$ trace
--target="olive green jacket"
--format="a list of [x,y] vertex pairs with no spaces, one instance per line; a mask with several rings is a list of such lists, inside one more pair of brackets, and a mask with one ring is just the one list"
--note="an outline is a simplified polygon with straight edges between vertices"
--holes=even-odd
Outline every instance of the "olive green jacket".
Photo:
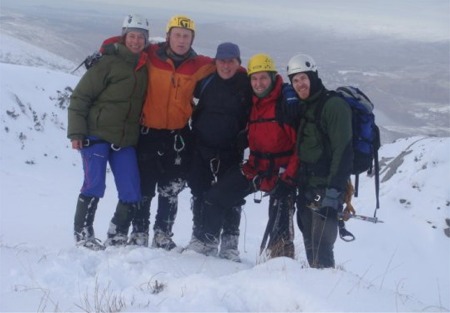
[[72,93],[68,110],[68,136],[71,140],[82,139],[88,136],[94,136],[120,147],[132,146],[137,144],[142,106],[145,99],[147,84],[147,69],[142,59],[146,57],[146,53],[134,54],[122,44],[118,44],[114,52],[109,55],[105,55],[91,68],[86,72]]
[[352,137],[352,115],[350,107],[343,99],[338,96],[331,96],[325,101],[320,119],[320,130],[317,126],[315,112],[321,100],[326,98],[327,90],[323,88],[304,102],[306,106],[302,120],[300,124],[297,142],[297,150],[301,163],[300,180],[305,186],[315,188],[335,188],[341,191],[345,190],[349,178],[351,173],[353,160]]

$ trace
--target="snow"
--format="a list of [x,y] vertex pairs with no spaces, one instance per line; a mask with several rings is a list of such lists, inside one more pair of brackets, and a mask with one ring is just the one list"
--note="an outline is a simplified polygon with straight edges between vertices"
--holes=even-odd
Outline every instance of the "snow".
[[[76,67],[66,60],[0,32],[0,104],[0,312],[168,312],[263,312],[334,311],[339,312],[450,311],[450,239],[443,232],[450,227],[444,220],[450,219],[450,137],[408,136],[383,145],[380,150],[381,171],[380,208],[376,215],[383,223],[376,224],[354,220],[347,222],[346,226],[357,238],[350,244],[338,239],[335,246],[336,269],[317,270],[308,267],[301,234],[296,226],[296,260],[285,258],[268,260],[259,256],[259,247],[267,220],[267,199],[256,205],[251,194],[247,199],[241,223],[240,247],[242,262],[238,263],[194,253],[137,247],[108,248],[104,251],[95,252],[75,247],[72,235],[74,210],[83,175],[79,154],[71,149],[65,133],[67,97],[78,82],[79,76],[70,75],[67,69]],[[100,202],[94,226],[98,237],[103,240],[117,200],[112,174],[108,173],[106,195]],[[174,228],[174,241],[181,247],[186,246],[191,236],[190,192],[186,188],[179,198],[179,211]],[[358,214],[373,216],[375,207],[374,180],[363,175],[360,182],[359,197],[352,200]],[[252,3],[243,1],[239,14],[244,20]],[[255,14],[274,9],[271,1],[264,1],[265,8],[258,9]],[[374,68],[370,73],[391,74],[385,70]],[[212,7],[227,8],[228,4],[216,2]],[[179,0],[180,10],[188,6]],[[392,5],[394,11],[401,7],[396,3]],[[440,7],[443,1],[431,1]],[[428,8],[414,14],[426,14]],[[156,211],[152,205],[152,223]],[[414,1],[412,7],[419,6],[420,1]],[[374,9],[373,16],[380,13]]]

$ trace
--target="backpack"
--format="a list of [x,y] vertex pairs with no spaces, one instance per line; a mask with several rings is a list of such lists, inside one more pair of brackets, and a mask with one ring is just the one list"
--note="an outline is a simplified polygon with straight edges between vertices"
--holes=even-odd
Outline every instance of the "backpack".
[[90,69],[91,67],[99,61],[102,56],[102,53],[99,51],[95,51],[94,53],[86,57],[85,60],[84,60],[70,73],[72,74],[76,71],[83,65],[85,66],[86,70]]
[[379,206],[379,170],[378,151],[381,145],[379,129],[375,122],[375,117],[373,111],[374,105],[366,95],[361,90],[356,87],[350,86],[337,87],[336,91],[330,91],[326,97],[320,102],[316,110],[315,115],[316,124],[321,133],[325,135],[320,126],[320,119],[325,102],[333,95],[337,95],[344,99],[350,106],[352,113],[352,128],[353,136],[352,143],[354,154],[352,175],[355,175],[355,191],[354,196],[358,197],[359,174],[366,172],[370,175],[373,174],[375,178],[376,208],[375,213]]

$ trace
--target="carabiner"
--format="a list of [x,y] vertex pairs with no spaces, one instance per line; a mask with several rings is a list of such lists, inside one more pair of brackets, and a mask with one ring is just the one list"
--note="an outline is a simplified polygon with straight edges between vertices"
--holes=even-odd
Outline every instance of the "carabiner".
[[[182,136],[178,134],[176,134],[174,138],[174,149],[177,153],[181,151],[185,148],[185,144],[184,140]],[[181,148],[177,148],[177,143],[178,137],[181,144]]]
[[220,166],[220,158],[217,158],[215,157],[210,160],[210,169],[213,175],[216,176],[219,170]]
[[113,151],[117,151],[121,150],[121,147],[119,146],[117,146],[113,144],[110,145],[112,146],[110,146]]
[[149,132],[149,128],[144,126],[142,126],[140,132],[142,135],[147,135]]

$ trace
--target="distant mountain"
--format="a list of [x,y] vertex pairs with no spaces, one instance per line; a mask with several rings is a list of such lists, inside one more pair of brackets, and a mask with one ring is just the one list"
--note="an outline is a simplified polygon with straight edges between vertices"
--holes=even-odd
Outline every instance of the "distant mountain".
[[[269,14],[262,24],[254,23],[251,18],[242,18],[243,10],[231,18],[233,11],[222,12],[221,16],[209,15],[206,7],[196,11],[193,6],[201,2],[179,5],[190,12],[195,11],[199,33],[194,42],[196,52],[214,56],[217,42],[232,39],[241,45],[243,66],[252,54],[264,51],[273,56],[281,75],[286,78],[286,63],[293,54],[301,51],[310,53],[318,61],[320,74],[327,87],[332,88],[347,84],[359,86],[375,103],[376,119],[382,130],[382,143],[388,143],[399,138],[413,136],[450,136],[450,84],[448,52],[449,44],[444,27],[439,27],[447,4],[440,0],[426,6],[420,1],[409,5],[416,8],[410,12],[400,10],[404,6],[401,2],[390,5],[391,11],[383,12],[384,2],[373,5],[356,1],[339,5],[352,7],[343,15],[334,13],[335,4],[330,1],[309,4],[303,8],[309,14],[302,14],[302,18],[287,18],[301,9],[286,3],[286,16],[264,12],[274,5],[267,0],[262,7],[267,9],[252,12],[256,18]],[[120,32],[120,23],[125,7],[118,3],[111,3],[106,11],[101,2],[94,1],[85,7],[70,3],[62,6],[42,5],[32,2],[20,6],[9,0],[0,20],[0,34],[2,42],[0,49],[0,62],[43,67],[47,61],[48,68],[70,72],[88,55],[94,52],[103,40]],[[164,7],[152,2],[140,9],[151,17],[151,35],[164,39],[164,29],[168,13]],[[213,9],[219,10],[233,4],[221,3]],[[254,4],[242,3],[242,8],[250,8]],[[62,57],[77,64],[67,65]],[[367,14],[355,17],[361,10]],[[85,71],[82,67],[76,74],[80,75]],[[6,51],[5,47],[13,47],[13,51]],[[382,13],[382,18],[377,17],[375,12]],[[130,4],[127,9],[136,8]],[[53,56],[48,58],[49,50]]]
[[[14,64],[49,69],[64,72],[70,72],[77,66],[72,62],[60,56],[38,47],[0,32],[1,43],[0,50],[0,63]],[[8,78],[4,76],[1,78],[5,79]]]

